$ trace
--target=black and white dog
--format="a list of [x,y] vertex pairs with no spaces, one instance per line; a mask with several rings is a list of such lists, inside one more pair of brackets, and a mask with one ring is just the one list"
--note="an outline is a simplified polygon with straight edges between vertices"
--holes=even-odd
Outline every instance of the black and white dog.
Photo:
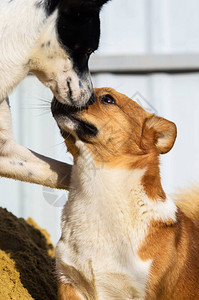
[[[26,75],[30,72],[34,73],[44,85],[50,88],[55,96],[61,103],[72,106],[79,106],[91,104],[93,100],[93,89],[88,68],[88,60],[91,53],[95,51],[98,47],[100,32],[100,24],[99,15],[101,7],[109,0],[0,0],[0,176],[8,177],[20,180],[36,183],[41,183],[40,178],[34,174],[43,173],[42,178],[42,184],[53,187],[62,188],[67,188],[69,182],[70,166],[35,153],[17,144],[13,137],[8,95]],[[43,174],[46,174],[46,182],[43,181]],[[34,171],[36,165],[39,172]]]

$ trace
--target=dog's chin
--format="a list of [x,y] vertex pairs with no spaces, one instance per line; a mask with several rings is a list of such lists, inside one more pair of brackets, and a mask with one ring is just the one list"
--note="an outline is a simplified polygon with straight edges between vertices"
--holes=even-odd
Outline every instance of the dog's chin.
[[88,142],[98,134],[98,130],[97,127],[86,120],[81,119],[81,111],[87,109],[87,106],[79,108],[80,107],[66,105],[61,103],[55,98],[54,98],[51,104],[51,108],[52,114],[56,121],[61,131],[61,133],[64,138],[68,135],[72,135],[76,138],[81,140],[85,142]]
[[87,121],[83,120],[78,116],[74,114],[70,114],[72,115],[64,116],[65,115],[54,116],[60,129],[61,135],[62,135],[64,139],[66,139],[71,136],[74,138],[74,142],[79,139],[80,140],[86,143],[92,143],[93,138],[97,137],[98,131],[98,130],[96,126],[92,124]]
[[71,135],[75,137],[76,139],[76,136],[77,124],[74,122],[68,117],[64,115],[54,115],[54,117],[57,123],[60,130],[60,132],[63,138],[66,139]]

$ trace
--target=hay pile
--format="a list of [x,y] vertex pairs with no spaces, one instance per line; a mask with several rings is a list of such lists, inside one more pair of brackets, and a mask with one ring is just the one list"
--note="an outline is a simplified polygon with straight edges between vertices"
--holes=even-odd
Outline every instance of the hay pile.
[[16,300],[28,300],[32,299],[41,300],[55,300],[57,297],[57,289],[54,268],[54,248],[49,239],[49,235],[46,231],[41,229],[30,219],[26,222],[24,219],[15,217],[13,214],[9,213],[6,209],[0,208],[0,299],[9,300],[11,299]]

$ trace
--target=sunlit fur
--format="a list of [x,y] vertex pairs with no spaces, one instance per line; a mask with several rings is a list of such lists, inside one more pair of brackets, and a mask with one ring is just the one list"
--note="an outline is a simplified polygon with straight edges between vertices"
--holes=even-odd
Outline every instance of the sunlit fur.
[[68,105],[81,107],[93,99],[93,90],[88,67],[88,60],[91,53],[97,49],[99,41],[100,29],[99,13],[102,5],[109,0],[0,0],[0,176],[36,183],[59,188],[68,188],[71,166],[38,154],[31,151],[19,145],[15,140],[13,136],[11,124],[11,115],[7,97],[17,85],[29,72],[33,72],[40,80],[43,84],[50,88],[59,101]]
[[195,184],[188,188],[180,190],[175,194],[173,194],[173,197],[175,200],[176,205],[181,209],[183,213],[184,213],[189,217],[193,219],[199,220],[199,186]]
[[69,186],[70,178],[71,166],[48,157],[43,156],[32,151],[18,144],[14,138],[12,130],[12,125],[9,104],[8,100],[1,102],[0,105],[0,155],[0,176],[2,176],[28,182],[40,184],[51,187],[58,188],[62,188],[67,189]]
[[91,53],[97,49],[99,41],[100,26],[99,19],[99,13],[101,6],[109,0],[78,1],[62,0],[0,0],[0,80],[1,84],[0,89],[0,101],[7,97],[22,79],[27,75],[29,71],[33,72],[46,86],[50,88],[59,101],[72,105],[83,105],[88,101],[92,94],[92,85],[88,68],[88,59]]
[[[148,113],[135,102],[110,88],[95,89],[96,99],[95,104],[81,111],[60,113],[54,108],[53,113],[64,136],[69,136],[66,143],[75,160],[75,164],[73,168],[69,198],[63,210],[62,219],[62,235],[56,250],[57,269],[58,279],[62,287],[71,287],[78,295],[79,299],[154,299],[158,300],[197,299],[199,294],[199,227],[197,222],[190,219],[176,206],[174,200],[166,196],[161,184],[159,166],[159,154],[167,153],[173,146],[176,136],[176,127],[174,123]],[[102,101],[105,95],[116,102],[110,104]],[[63,293],[59,296],[62,300],[67,295]],[[92,134],[88,134],[95,128]]]

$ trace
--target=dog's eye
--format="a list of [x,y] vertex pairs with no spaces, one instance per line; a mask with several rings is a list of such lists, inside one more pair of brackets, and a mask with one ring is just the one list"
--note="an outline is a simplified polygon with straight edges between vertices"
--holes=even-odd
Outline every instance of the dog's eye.
[[108,94],[106,95],[102,95],[104,96],[99,97],[101,103],[106,104],[114,104],[115,106],[116,102],[115,100],[112,96]]

